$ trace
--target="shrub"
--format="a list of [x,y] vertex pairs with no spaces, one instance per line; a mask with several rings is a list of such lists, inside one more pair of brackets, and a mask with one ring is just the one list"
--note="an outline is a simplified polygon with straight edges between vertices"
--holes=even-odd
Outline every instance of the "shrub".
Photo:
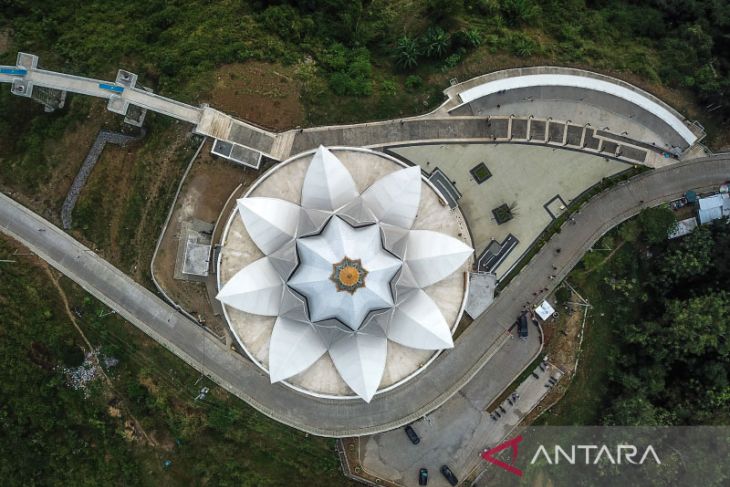
[[556,301],[558,305],[562,305],[568,302],[571,297],[571,293],[567,286],[563,285],[564,286],[559,287],[555,293]]
[[350,51],[346,54],[347,62],[340,70],[329,75],[329,85],[333,92],[338,95],[357,96],[368,96],[372,94],[372,83],[371,79],[372,69],[369,52],[366,48],[361,48]]
[[391,97],[397,95],[397,86],[394,81],[386,79],[382,81],[381,88],[383,95]]
[[511,53],[520,57],[529,57],[536,53],[539,47],[536,41],[529,37],[520,33],[512,35],[509,39],[509,48]]
[[442,71],[446,72],[447,71],[455,67],[461,60],[461,55],[458,53],[454,53],[446,58],[442,67]]
[[445,57],[451,45],[451,39],[449,34],[439,27],[430,27],[422,38],[422,41],[425,47],[425,52],[428,57],[438,59]]
[[512,26],[529,25],[539,17],[540,13],[540,7],[532,0],[500,0],[500,10],[503,17],[508,24]]
[[423,86],[423,80],[420,76],[416,75],[409,75],[405,80],[405,85],[408,90],[414,91],[422,86]]
[[481,45],[482,40],[481,35],[478,29],[470,29],[468,30],[462,30],[457,32],[452,35],[452,43],[454,47],[458,48],[468,49],[472,49]]
[[406,35],[399,38],[396,48],[396,64],[403,69],[410,69],[415,68],[418,64],[418,59],[421,53],[417,42],[412,38]]

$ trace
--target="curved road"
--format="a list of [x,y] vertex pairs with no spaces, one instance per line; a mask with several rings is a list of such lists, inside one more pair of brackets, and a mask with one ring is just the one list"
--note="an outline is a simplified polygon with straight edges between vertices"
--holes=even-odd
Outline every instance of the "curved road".
[[[526,301],[537,301],[560,281],[547,279],[550,274],[566,275],[590,247],[608,230],[647,207],[675,198],[687,190],[713,187],[730,179],[730,154],[721,154],[666,167],[645,173],[597,196],[587,203],[575,217],[576,224],[567,224],[554,236],[496,299],[490,308],[458,338],[453,350],[443,354],[416,379],[391,392],[376,396],[370,404],[360,401],[342,401],[308,398],[282,385],[270,385],[268,377],[254,365],[228,350],[200,327],[177,312],[153,293],[138,284],[58,228],[4,195],[0,195],[0,227],[4,233],[18,240],[150,336],[231,392],[274,419],[317,435],[338,437],[371,434],[395,428],[420,417],[443,404],[477,374],[498,374],[499,370],[484,366],[501,347],[505,329],[512,323]],[[537,344],[532,356],[540,352]],[[547,287],[545,294],[537,291]]]

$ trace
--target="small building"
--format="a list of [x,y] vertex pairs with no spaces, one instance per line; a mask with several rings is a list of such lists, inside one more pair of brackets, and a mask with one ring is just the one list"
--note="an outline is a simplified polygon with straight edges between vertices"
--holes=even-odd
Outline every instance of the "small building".
[[535,313],[544,321],[545,321],[555,314],[555,310],[546,299],[538,307],[534,309]]
[[469,290],[465,308],[465,312],[473,319],[479,317],[491,304],[493,300],[497,281],[496,277],[493,273],[477,272],[471,272],[469,275]]
[[668,239],[673,239],[690,234],[698,225],[697,220],[694,216],[677,222],[675,230],[668,235]]
[[714,220],[730,217],[730,195],[725,193],[723,194],[717,194],[703,198],[698,198],[698,204],[699,208],[698,213],[698,217],[700,224],[707,224]]

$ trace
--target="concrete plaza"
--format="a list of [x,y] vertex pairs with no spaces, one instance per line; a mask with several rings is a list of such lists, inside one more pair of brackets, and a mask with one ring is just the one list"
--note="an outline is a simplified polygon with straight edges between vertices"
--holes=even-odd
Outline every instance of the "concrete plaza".
[[[502,278],[553,219],[557,217],[573,199],[603,179],[629,169],[630,165],[610,159],[581,152],[550,147],[516,144],[429,144],[392,147],[389,151],[422,167],[429,174],[437,168],[444,172],[461,194],[459,204],[470,230],[477,256],[494,240],[501,242],[511,233],[519,242],[512,251],[494,270],[498,278]],[[505,203],[512,208],[513,219],[499,226],[494,218],[491,210]],[[483,162],[493,176],[480,184],[473,177],[469,170]]]

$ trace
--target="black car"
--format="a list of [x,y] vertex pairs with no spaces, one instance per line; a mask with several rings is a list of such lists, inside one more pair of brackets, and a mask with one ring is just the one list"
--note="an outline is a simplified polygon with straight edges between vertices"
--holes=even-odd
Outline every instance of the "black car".
[[416,445],[420,442],[420,438],[410,424],[405,427],[405,431],[408,437],[413,444]]
[[440,471],[449,483],[452,486],[456,486],[458,484],[458,480],[456,477],[447,465],[443,465],[442,467],[441,465]]
[[428,470],[425,468],[421,468],[419,471],[419,478],[418,476],[419,485],[423,486],[427,485],[428,481]]
[[528,338],[528,318],[527,313],[523,313],[518,319],[518,334],[520,338]]

